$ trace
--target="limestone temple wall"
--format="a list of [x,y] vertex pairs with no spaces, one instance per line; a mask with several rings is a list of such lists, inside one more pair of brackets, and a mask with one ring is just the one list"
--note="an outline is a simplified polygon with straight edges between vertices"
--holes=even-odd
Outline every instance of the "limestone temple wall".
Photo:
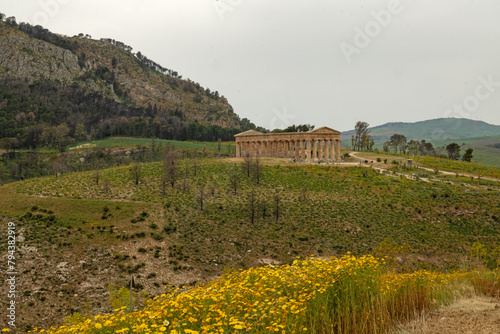
[[270,133],[264,134],[254,130],[251,130],[235,135],[236,147],[236,157],[254,156],[267,157],[278,157],[309,161],[329,161],[340,160],[341,156],[340,151],[340,132],[327,127],[322,127],[306,132],[282,133]]

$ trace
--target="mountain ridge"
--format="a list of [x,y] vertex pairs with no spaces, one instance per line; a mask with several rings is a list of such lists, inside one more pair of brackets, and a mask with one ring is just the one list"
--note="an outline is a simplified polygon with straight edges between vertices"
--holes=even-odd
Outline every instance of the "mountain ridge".
[[110,39],[95,40],[80,36],[69,37],[53,33],[42,27],[16,22],[10,18],[0,21],[0,137],[18,137],[21,147],[33,146],[33,139],[28,142],[24,139],[38,127],[58,126],[65,122],[69,129],[69,136],[74,136],[78,123],[84,123],[86,139],[96,139],[114,135],[129,135],[184,140],[231,140],[233,134],[257,127],[247,119],[240,119],[225,97],[189,79],[183,79],[177,72],[164,68],[138,52],[132,53],[132,48],[121,42]]
[[[368,128],[375,142],[382,142],[388,140],[392,134],[399,133],[405,135],[408,140],[423,140],[430,141],[475,138],[495,136],[500,134],[500,126],[487,123],[483,121],[479,121],[463,118],[439,118],[415,122],[390,122],[377,126]],[[355,130],[350,130],[342,133],[342,140],[351,140],[350,136],[355,134]]]

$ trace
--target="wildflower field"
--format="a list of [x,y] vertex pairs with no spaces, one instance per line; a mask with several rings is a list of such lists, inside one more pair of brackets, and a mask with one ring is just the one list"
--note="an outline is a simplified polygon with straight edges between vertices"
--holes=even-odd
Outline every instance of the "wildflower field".
[[313,257],[303,260],[295,260],[291,265],[262,267],[235,271],[225,274],[222,278],[192,289],[169,291],[151,301],[143,310],[130,313],[123,307],[110,314],[98,315],[73,325],[31,332],[36,333],[275,333],[386,333],[398,323],[408,320],[420,312],[450,302],[460,291],[460,287],[467,275],[458,273],[442,274],[420,271],[409,274],[396,274],[387,271],[385,263],[370,256],[355,257],[347,255],[340,258],[322,259]]

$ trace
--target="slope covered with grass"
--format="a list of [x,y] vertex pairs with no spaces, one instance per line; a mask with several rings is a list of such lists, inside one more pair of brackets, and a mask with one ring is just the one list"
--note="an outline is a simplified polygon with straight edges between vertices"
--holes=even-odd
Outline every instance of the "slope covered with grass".
[[[111,312],[106,295],[109,285],[125,286],[133,273],[138,284],[135,293],[146,293],[152,296],[161,295],[164,286],[189,286],[210,281],[223,273],[225,268],[246,269],[268,263],[292,264],[297,256],[338,257],[350,252],[358,257],[368,253],[386,255],[380,245],[392,245],[401,250],[392,254],[391,266],[408,270],[429,269],[453,270],[465,266],[478,243],[484,248],[488,265],[492,265],[500,240],[500,212],[498,192],[481,187],[472,187],[445,183],[420,182],[392,177],[364,167],[290,164],[283,160],[265,160],[259,182],[241,166],[240,159],[180,159],[178,180],[162,194],[160,180],[164,171],[161,163],[139,163],[142,173],[137,186],[130,172],[133,165],[100,170],[98,185],[95,171],[60,175],[27,180],[2,186],[0,194],[1,214],[15,221],[23,238],[19,238],[20,271],[25,273],[18,281],[19,290],[31,292],[19,297],[20,327],[25,328],[61,324],[64,318],[75,312],[83,313],[88,303],[92,314]],[[230,183],[234,175],[239,181],[236,192]]]

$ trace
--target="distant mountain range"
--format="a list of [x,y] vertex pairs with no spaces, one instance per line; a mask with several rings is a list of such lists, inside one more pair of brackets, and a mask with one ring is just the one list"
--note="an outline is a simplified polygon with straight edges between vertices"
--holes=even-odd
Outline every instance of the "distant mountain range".
[[[382,143],[389,139],[393,134],[397,133],[405,135],[408,140],[425,140],[429,142],[448,140],[487,137],[500,135],[500,126],[486,123],[487,122],[473,120],[462,118],[440,118],[412,123],[398,122],[392,122],[370,128],[370,133],[376,143]],[[353,129],[342,133],[342,140],[347,142],[351,140],[351,136],[356,133]]]

